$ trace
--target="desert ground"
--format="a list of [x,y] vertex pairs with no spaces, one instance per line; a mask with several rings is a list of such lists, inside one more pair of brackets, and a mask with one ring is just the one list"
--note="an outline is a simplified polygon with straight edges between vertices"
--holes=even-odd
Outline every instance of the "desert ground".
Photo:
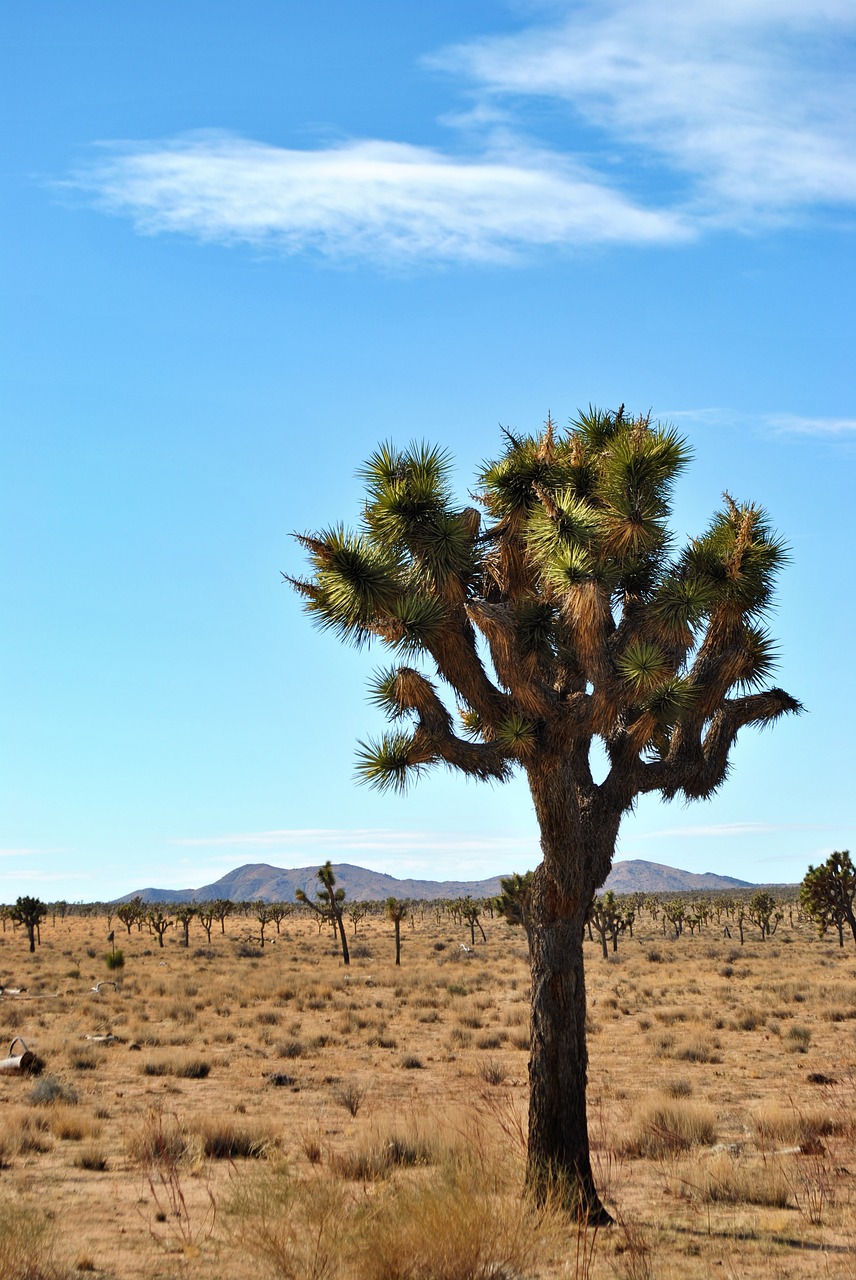
[[[525,1277],[738,1278],[856,1277],[856,950],[787,917],[765,942],[750,928],[743,946],[714,924],[676,938],[643,913],[605,962],[598,942],[588,943],[590,1124],[599,1184],[618,1224],[597,1232],[521,1198],[527,1090],[528,974],[525,936],[500,918],[488,919],[471,952],[469,928],[427,905],[403,925],[402,965],[394,967],[393,925],[379,913],[348,926],[353,962],[345,968],[334,934],[304,913],[291,915],[263,951],[249,940],[254,920],[233,916],[207,936],[195,920],[185,948],[175,927],[159,940],[104,915],[46,919],[33,956],[22,928],[0,933],[0,1057],[19,1035],[44,1062],[42,1075],[0,1074],[0,1280],[52,1280],[82,1274],[120,1280],[200,1275],[212,1280],[276,1277],[316,1280],[521,1280]],[[126,960],[121,971],[106,968],[110,925]]]

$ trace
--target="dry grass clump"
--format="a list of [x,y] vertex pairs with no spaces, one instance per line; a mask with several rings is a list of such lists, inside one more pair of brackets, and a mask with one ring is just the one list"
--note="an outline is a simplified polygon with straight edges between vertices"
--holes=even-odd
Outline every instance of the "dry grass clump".
[[210,1073],[211,1065],[208,1060],[195,1053],[187,1052],[182,1054],[147,1059],[140,1064],[140,1073],[146,1076],[155,1077],[172,1076],[188,1079],[205,1079]]
[[780,1165],[767,1161],[743,1161],[726,1151],[682,1171],[682,1181],[685,1192],[704,1203],[745,1204],[778,1208],[788,1208],[793,1204],[790,1184]]
[[56,1103],[51,1108],[47,1118],[50,1130],[59,1140],[76,1142],[84,1140],[90,1140],[99,1136],[101,1131],[101,1124],[90,1115],[76,1107],[65,1103]]
[[175,1113],[166,1113],[160,1108],[153,1106],[138,1125],[128,1130],[125,1137],[126,1154],[131,1162],[143,1168],[174,1166],[192,1153],[192,1140],[184,1124]]
[[384,1135],[375,1135],[362,1141],[356,1148],[343,1152],[331,1153],[329,1160],[331,1174],[345,1181],[365,1183],[386,1180],[398,1169],[432,1165],[438,1158],[439,1147],[419,1134],[409,1135],[394,1130]]
[[[535,1210],[518,1196],[498,1196],[486,1181],[448,1167],[428,1180],[392,1183],[371,1198],[350,1195],[342,1184],[320,1175],[303,1180],[295,1178],[286,1164],[275,1161],[258,1176],[236,1182],[227,1212],[230,1239],[278,1280],[435,1280],[495,1280],[534,1274],[541,1258],[557,1249],[559,1216],[550,1209]],[[567,1238],[567,1219],[560,1223]]]
[[230,1117],[211,1117],[195,1122],[193,1133],[199,1142],[203,1155],[209,1158],[230,1160],[239,1159],[264,1159],[275,1144],[276,1139],[271,1129],[265,1126],[235,1120]]
[[758,1109],[751,1118],[757,1143],[762,1150],[769,1151],[779,1146],[796,1147],[805,1153],[817,1150],[822,1138],[834,1133],[837,1127],[837,1121],[828,1110],[818,1107],[800,1109],[793,1105],[786,1107],[776,1103],[769,1103]]
[[59,1260],[57,1252],[57,1229],[45,1212],[29,1202],[17,1199],[0,1200],[0,1280],[68,1280],[71,1274],[70,1269]]
[[[358,1274],[365,1280],[486,1280],[532,1274],[558,1223],[549,1210],[534,1210],[519,1198],[497,1197],[477,1179],[452,1175],[446,1179],[411,1185],[384,1198],[376,1213],[364,1221]],[[567,1221],[562,1224],[567,1234]]]
[[658,1094],[644,1103],[636,1113],[633,1133],[627,1140],[624,1148],[627,1154],[655,1158],[689,1149],[696,1146],[712,1145],[717,1139],[716,1121],[712,1110],[704,1105]]
[[49,1117],[22,1106],[4,1106],[0,1131],[0,1169],[7,1167],[13,1159],[21,1155],[45,1153],[51,1149],[52,1143],[49,1135]]

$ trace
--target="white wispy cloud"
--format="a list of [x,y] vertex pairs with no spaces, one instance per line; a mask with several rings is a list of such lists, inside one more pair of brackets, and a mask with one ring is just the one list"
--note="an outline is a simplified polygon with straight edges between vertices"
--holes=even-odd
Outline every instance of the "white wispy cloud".
[[113,148],[108,158],[77,178],[77,185],[90,189],[106,211],[129,215],[142,233],[181,232],[206,240],[274,247],[285,252],[314,251],[333,257],[360,256],[403,262],[426,259],[500,261],[512,259],[520,249],[609,242],[660,242],[686,238],[691,232],[680,214],[645,209],[565,157],[512,145],[472,160],[402,143],[357,140],[315,150],[293,150],[223,134],[205,133],[163,142]]
[[760,216],[779,218],[812,204],[851,204],[856,198],[856,94],[846,42],[856,29],[856,12],[850,0],[685,0],[580,0],[562,6],[563,19],[497,38],[477,39],[432,56],[430,64],[470,78],[482,95],[504,103],[513,114],[519,104],[534,96],[562,101],[627,157],[635,152],[659,159],[686,182],[686,197],[705,221],[751,222]]
[[720,428],[727,427],[758,430],[784,435],[804,435],[845,441],[856,433],[856,418],[818,415],[806,416],[783,413],[748,413],[742,410],[719,407],[706,407],[663,411],[660,416],[675,423],[688,422],[696,425]]
[[766,423],[775,430],[785,433],[818,436],[845,437],[856,434],[856,418],[818,417],[810,417],[782,414],[774,414],[766,416]]
[[[548,7],[552,20],[528,25],[515,34],[479,39],[433,54],[426,63],[455,77],[452,89],[469,94],[469,109],[447,114],[448,146],[431,148],[389,139],[353,139],[310,149],[292,149],[216,132],[143,143],[106,145],[101,158],[67,184],[85,190],[107,211],[128,216],[141,233],[179,232],[203,240],[339,258],[367,258],[384,263],[516,261],[528,251],[614,243],[644,244],[681,242],[714,225],[746,227],[793,218],[813,206],[842,208],[856,202],[856,114],[852,78],[843,49],[856,26],[856,12],[850,0],[683,0],[568,0]],[[546,97],[567,111],[560,141],[532,140],[529,106]]]

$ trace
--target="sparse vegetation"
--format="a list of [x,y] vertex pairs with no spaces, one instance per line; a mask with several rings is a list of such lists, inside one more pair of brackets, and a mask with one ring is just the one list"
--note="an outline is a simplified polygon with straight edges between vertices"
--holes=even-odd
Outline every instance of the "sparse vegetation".
[[[103,920],[69,911],[62,925],[44,921],[34,968],[23,928],[0,942],[8,984],[44,998],[0,997],[0,1034],[18,1034],[47,1064],[37,1080],[15,1072],[1,1077],[0,1166],[4,1203],[49,1206],[54,1218],[35,1216],[55,1244],[44,1256],[44,1280],[65,1280],[63,1242],[73,1240],[69,1268],[84,1260],[121,1280],[199,1269],[241,1280],[288,1274],[262,1258],[275,1227],[299,1277],[313,1275],[310,1237],[293,1235],[300,1223],[328,1224],[316,1263],[333,1266],[325,1280],[359,1280],[385,1271],[367,1256],[370,1239],[393,1277],[407,1260],[393,1256],[403,1244],[439,1275],[503,1275],[503,1236],[477,1237],[487,1212],[529,1234],[519,1258],[526,1280],[567,1280],[587,1249],[589,1279],[706,1280],[721,1269],[744,1280],[768,1280],[772,1256],[801,1280],[827,1280],[825,1256],[846,1268],[856,1184],[856,970],[833,930],[821,937],[794,895],[773,894],[784,917],[771,939],[747,924],[744,945],[721,935],[740,910],[738,896],[709,897],[685,897],[684,930],[678,937],[655,897],[635,903],[634,936],[622,935],[618,965],[603,963],[600,940],[588,941],[594,1159],[622,1223],[608,1233],[590,1231],[577,1252],[576,1226],[522,1203],[526,1125],[527,962],[524,935],[484,907],[474,956],[459,950],[465,921],[451,902],[408,915],[406,965],[396,968],[385,904],[365,904],[357,935],[371,955],[344,968],[334,937],[320,938],[312,915],[295,911],[277,942],[252,961],[235,954],[248,927],[256,931],[255,906],[238,907],[201,953],[184,947],[180,925],[166,930],[162,950],[144,922],[121,937],[128,959],[121,987],[90,990],[103,973]],[[449,1187],[465,1199],[460,1219],[450,1216],[447,1253],[436,1252],[426,1225],[448,1214]],[[259,1224],[260,1196],[280,1205],[283,1218]],[[252,1229],[259,1248],[238,1244]]]

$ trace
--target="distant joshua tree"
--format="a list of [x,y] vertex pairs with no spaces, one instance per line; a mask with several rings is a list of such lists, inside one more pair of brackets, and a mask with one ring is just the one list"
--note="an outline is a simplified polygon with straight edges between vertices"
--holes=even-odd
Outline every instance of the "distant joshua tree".
[[849,851],[837,851],[830,854],[826,862],[817,867],[810,866],[800,888],[800,902],[805,912],[818,926],[822,936],[831,925],[837,930],[840,947],[844,947],[844,925],[848,925],[856,942],[856,914],[853,909],[856,896],[856,872]]
[[297,901],[307,906],[321,918],[330,920],[338,930],[343,958],[343,962],[347,967],[350,963],[350,955],[343,920],[342,910],[345,898],[345,889],[335,889],[335,877],[330,859],[317,871],[317,878],[323,888],[317,893],[318,903],[311,901],[302,889],[296,890],[295,896]]
[[156,908],[149,911],[146,918],[149,926],[151,930],[158,938],[160,948],[163,948],[164,944],[163,938],[166,931],[173,923],[173,920],[167,917],[160,908]]
[[175,915],[178,922],[181,926],[183,932],[182,945],[189,948],[189,927],[193,919],[198,913],[195,905],[187,904],[182,904],[176,908]]
[[395,945],[395,965],[400,966],[401,945],[400,932],[401,922],[405,917],[409,909],[409,903],[389,896],[385,905],[387,915],[394,925]]
[[17,897],[15,905],[10,912],[10,920],[25,927],[29,943],[29,952],[35,952],[37,939],[40,946],[40,922],[48,916],[48,908],[42,901],[37,898],[29,896]]

